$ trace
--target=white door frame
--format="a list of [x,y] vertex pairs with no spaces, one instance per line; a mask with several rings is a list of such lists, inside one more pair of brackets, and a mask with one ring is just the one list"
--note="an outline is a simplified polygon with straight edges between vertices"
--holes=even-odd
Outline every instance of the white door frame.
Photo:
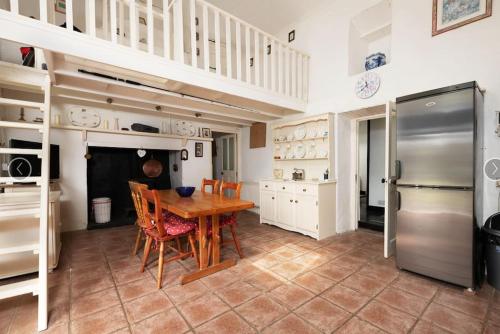
[[355,180],[352,183],[351,194],[354,194],[355,199],[350,203],[354,204],[351,207],[351,221],[353,221],[355,230],[357,230],[359,222],[360,201],[359,194],[360,186],[358,174],[359,168],[359,123],[363,121],[386,118],[385,109],[384,107],[384,113],[367,116],[356,118],[351,121],[351,138],[352,142],[351,151],[351,166],[353,166],[351,173],[351,180]]
[[[242,174],[242,169],[241,171],[242,166],[241,162],[242,158],[242,145],[241,140],[242,136],[242,132],[240,128],[229,128],[213,126],[211,129],[212,132],[217,132],[229,134],[235,134],[236,136],[236,146],[235,146],[237,150],[236,159],[235,164],[236,162],[237,169],[236,178],[236,182],[239,182],[240,178]],[[211,175],[213,175],[213,171],[214,167],[212,163],[212,170]]]

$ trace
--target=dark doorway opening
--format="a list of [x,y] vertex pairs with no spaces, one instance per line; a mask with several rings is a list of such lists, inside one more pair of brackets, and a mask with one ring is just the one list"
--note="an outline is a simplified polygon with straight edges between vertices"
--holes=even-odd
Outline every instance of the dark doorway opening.
[[[171,189],[171,182],[169,168],[169,150],[146,150],[146,154],[142,157],[138,156],[138,149],[103,147],[89,147],[88,151],[91,156],[87,161],[87,194],[88,222],[87,229],[106,228],[134,224],[136,219],[135,209],[132,200],[128,183],[129,180],[134,180],[148,185],[150,189]],[[92,210],[92,198],[107,197],[111,198],[111,222],[103,224],[96,224]],[[161,164],[163,168],[161,174],[155,178],[150,178],[145,175],[142,169],[143,164],[150,159],[158,160]]]
[[358,171],[360,186],[359,202],[360,204],[358,227],[367,228],[378,231],[384,231],[385,209],[384,188],[382,182],[384,176],[385,156],[385,119],[380,119],[368,120],[359,122],[358,144],[358,150],[359,154],[358,159],[358,163],[359,167]]

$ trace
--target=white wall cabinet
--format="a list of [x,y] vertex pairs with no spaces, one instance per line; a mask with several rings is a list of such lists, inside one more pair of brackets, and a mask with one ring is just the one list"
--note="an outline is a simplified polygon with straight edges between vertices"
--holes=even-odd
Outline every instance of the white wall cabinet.
[[296,181],[266,180],[260,182],[260,222],[277,226],[284,229],[301,233],[320,240],[336,234],[335,204],[336,202],[336,185],[335,181]]

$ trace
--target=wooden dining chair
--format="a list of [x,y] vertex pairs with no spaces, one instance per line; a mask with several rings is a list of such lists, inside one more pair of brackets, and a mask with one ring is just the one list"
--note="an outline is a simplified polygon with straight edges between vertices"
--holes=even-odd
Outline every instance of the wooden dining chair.
[[206,188],[207,186],[211,186],[212,189],[211,193],[214,194],[219,194],[220,187],[220,182],[219,180],[215,180],[207,179],[203,178],[202,182],[201,191],[202,193],[206,193]]
[[131,194],[136,212],[137,218],[135,223],[138,229],[135,243],[132,255],[136,255],[139,249],[141,241],[145,236],[144,230],[146,227],[144,223],[143,217],[142,204],[142,197],[141,190],[149,188],[148,186],[134,181],[128,181],[129,186],[131,191]]
[[[169,222],[163,219],[159,193],[157,190],[153,190],[141,189],[143,218],[146,227],[144,230],[146,234],[146,244],[140,272],[144,272],[151,249],[153,241],[159,245],[159,253],[157,283],[157,288],[160,289],[162,285],[163,269],[164,263],[166,263],[192,256],[199,266],[199,262],[196,250],[194,234],[196,225],[188,222],[176,223]],[[190,251],[185,252],[179,247],[180,243],[179,238],[185,236],[189,239]],[[164,257],[166,252],[166,247],[178,254],[169,258],[165,261]],[[167,243],[175,240],[178,245],[176,249]],[[153,208],[153,212],[149,211]]]
[[[244,257],[236,231],[237,221],[237,212],[234,212],[229,215],[220,215],[220,227],[221,245],[227,243],[222,241],[223,229],[225,228],[229,228],[231,232],[232,236],[232,240],[228,241],[234,243],[236,249],[241,259]],[[222,181],[220,189],[220,198],[229,198],[240,199],[242,183],[235,183]],[[226,192],[231,195],[226,195]]]

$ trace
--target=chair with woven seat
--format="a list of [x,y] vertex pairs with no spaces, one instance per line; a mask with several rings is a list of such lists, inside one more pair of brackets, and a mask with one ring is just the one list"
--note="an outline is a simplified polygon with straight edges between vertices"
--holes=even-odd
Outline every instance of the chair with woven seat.
[[[231,232],[232,236],[232,241],[228,241],[234,243],[236,249],[240,258],[244,257],[236,231],[237,221],[237,212],[234,212],[229,215],[220,215],[220,226],[221,246],[228,242],[222,242],[223,228],[229,228]],[[235,183],[222,181],[220,189],[220,197],[223,197],[236,199],[240,199],[242,183]],[[232,192],[232,196],[227,196],[225,192]]]
[[[159,192],[156,190],[151,190],[141,189],[142,201],[142,207],[144,223],[147,227],[144,230],[146,234],[146,244],[140,272],[144,272],[151,249],[153,241],[159,245],[159,254],[158,265],[157,286],[159,290],[162,286],[163,268],[165,262],[170,262],[192,256],[199,265],[196,249],[194,233],[196,226],[194,223],[184,222],[176,222],[169,220],[165,221],[163,217],[160,202]],[[179,247],[180,243],[179,238],[186,236],[188,239],[190,247],[190,251],[185,252]],[[164,257],[165,253],[165,246],[178,254],[171,257],[165,261]],[[167,243],[174,240],[177,244],[177,248],[172,247]],[[150,212],[150,208],[154,209],[153,213]]]
[[132,181],[128,181],[129,186],[131,191],[131,194],[136,212],[137,218],[135,223],[138,229],[135,244],[132,255],[136,255],[139,249],[141,241],[145,235],[144,230],[146,227],[144,224],[142,206],[142,199],[141,190],[149,188],[147,185]]

